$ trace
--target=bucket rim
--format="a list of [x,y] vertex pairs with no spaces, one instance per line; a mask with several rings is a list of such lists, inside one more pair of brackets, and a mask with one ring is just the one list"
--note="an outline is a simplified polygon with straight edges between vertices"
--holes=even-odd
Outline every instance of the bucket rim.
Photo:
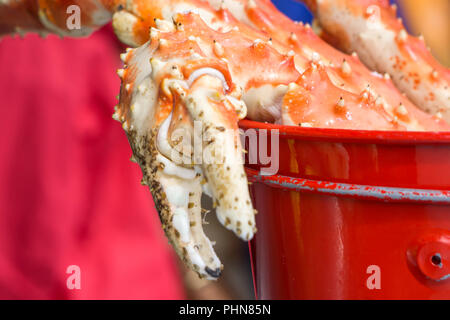
[[260,171],[245,167],[245,170],[249,181],[253,182],[261,183],[274,188],[303,192],[323,194],[334,196],[370,200],[394,202],[421,203],[450,205],[450,190],[436,190],[395,187],[377,186],[325,181],[321,180],[314,180],[303,178],[286,176],[277,174],[271,175],[263,175]]
[[254,129],[259,130],[263,129],[270,130],[278,130],[280,136],[297,140],[320,140],[340,142],[373,143],[416,144],[448,144],[450,147],[450,131],[393,131],[371,130],[338,129],[330,128],[318,128],[282,125],[254,121],[246,119],[239,121],[239,127],[245,129]]

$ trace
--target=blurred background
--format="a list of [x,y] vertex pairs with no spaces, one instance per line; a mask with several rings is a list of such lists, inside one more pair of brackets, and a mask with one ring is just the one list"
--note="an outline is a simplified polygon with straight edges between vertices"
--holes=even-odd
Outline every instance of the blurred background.
[[450,1],[446,0],[435,0],[431,1],[421,0],[397,0],[397,2],[410,32],[417,35],[422,34],[426,40],[427,45],[429,46],[434,56],[444,65],[448,67],[450,66]]
[[[222,277],[216,282],[201,280],[193,273],[186,270],[175,256],[163,233],[149,191],[138,183],[142,175],[137,165],[129,161],[131,151],[120,126],[111,119],[120,83],[115,71],[121,64],[117,56],[125,49],[114,37],[111,27],[107,26],[87,39],[59,39],[55,35],[43,40],[35,35],[27,35],[24,39],[8,37],[0,41],[0,95],[2,99],[2,116],[0,120],[0,148],[3,156],[0,160],[0,299],[184,299],[254,299],[253,288],[247,243],[241,241],[217,223],[214,211],[207,215],[206,233],[217,243],[215,248],[225,267]],[[399,10],[409,30],[415,34],[422,33],[435,56],[446,66],[450,66],[450,0],[398,0]],[[293,19],[311,23],[312,17],[303,5],[292,0],[274,0],[275,4]],[[80,266],[81,289],[68,289],[67,284],[69,274],[65,271],[70,264]],[[205,205],[211,207],[206,198]]]

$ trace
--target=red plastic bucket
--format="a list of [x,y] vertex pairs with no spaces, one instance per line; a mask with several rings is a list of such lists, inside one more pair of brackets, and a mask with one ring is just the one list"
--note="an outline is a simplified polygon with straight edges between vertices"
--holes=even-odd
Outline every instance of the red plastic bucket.
[[[279,126],[243,120],[239,125],[243,130],[254,129],[260,140],[262,129],[268,130],[268,135],[277,135],[279,150],[271,150],[279,153],[279,171],[273,176],[260,175],[261,163],[246,164],[247,173],[252,184],[250,189],[254,204],[259,213],[256,217],[258,231],[250,245],[254,281],[257,299],[450,299],[450,133],[361,131]],[[271,140],[267,138],[268,150],[272,149]]]

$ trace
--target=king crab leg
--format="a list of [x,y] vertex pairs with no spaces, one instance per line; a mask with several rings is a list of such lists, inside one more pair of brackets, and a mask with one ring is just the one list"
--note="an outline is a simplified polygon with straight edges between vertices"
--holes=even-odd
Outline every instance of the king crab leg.
[[[336,97],[328,94],[329,100],[328,105],[342,104],[341,96],[350,95],[357,95],[363,103],[373,103],[378,107],[383,108],[388,115],[393,125],[384,129],[394,129],[398,123],[397,129],[418,130],[448,130],[446,125],[439,120],[440,116],[433,118],[418,110],[416,106],[400,93],[393,84],[388,74],[381,75],[370,71],[360,62],[356,54],[348,55],[336,50],[318,37],[309,25],[294,22],[277,10],[269,0],[223,0],[220,4],[220,8],[228,8],[234,16],[252,27],[262,30],[273,40],[273,45],[281,52],[293,54],[297,68],[301,73],[309,67],[311,61],[321,65],[325,71],[322,76],[330,79],[324,81],[341,88],[343,93]],[[311,126],[327,126],[328,121],[313,121]],[[285,124],[292,124],[301,123],[300,119],[296,116],[296,120]],[[213,5],[218,6],[218,0],[209,0]],[[304,119],[306,123],[312,122]],[[366,121],[361,121],[367,125]],[[370,123],[370,128],[374,128]],[[369,115],[366,119],[370,119]]]
[[388,0],[340,0],[336,1],[324,0],[310,0],[305,1],[314,12],[325,32],[327,39],[332,39],[334,44],[347,51],[356,51],[367,66],[374,70],[390,74],[397,87],[402,91],[419,107],[427,112],[438,116],[450,123],[450,70],[444,67],[437,62],[426,47],[423,37],[412,37],[406,30],[401,20],[396,18],[396,5],[390,6]]
[[[381,129],[436,130],[446,130],[442,123],[420,113],[415,106],[394,87],[387,75],[382,76],[369,72],[360,62],[356,56],[348,56],[327,45],[306,26],[296,24],[282,14],[267,0],[169,0],[134,1],[116,0],[89,0],[80,2],[87,17],[82,21],[87,21],[84,29],[92,30],[92,28],[106,22],[109,11],[113,17],[113,25],[119,38],[134,47],[148,40],[148,26],[155,26],[163,29],[171,25],[170,21],[172,13],[195,9],[212,28],[226,28],[230,25],[225,16],[233,23],[234,17],[228,14],[227,8],[242,22],[255,27],[254,37],[263,39],[269,36],[273,39],[273,46],[279,51],[286,54],[294,54],[294,59],[298,72],[303,73],[310,65],[310,61],[321,62],[326,73],[321,74],[329,79],[328,83],[339,86],[343,94],[335,90],[338,96],[331,96],[327,102],[330,106],[341,105],[343,96],[351,93],[359,95],[363,103],[371,101],[384,109],[392,124]],[[63,7],[69,3],[65,0],[51,1],[39,0],[39,17],[44,24],[60,34],[66,34],[64,22],[65,14]],[[327,126],[334,123],[329,121],[309,121],[298,113],[288,113],[292,108],[282,108],[284,123],[297,125],[301,123],[314,126]],[[249,117],[257,120],[268,121],[276,120],[263,108],[254,108],[249,106]],[[281,88],[277,87],[271,99],[280,99]],[[32,7],[33,0],[22,0],[18,3],[25,3],[27,7]],[[208,1],[217,11],[211,10]],[[252,96],[265,90],[255,91]],[[217,19],[218,14],[224,19]],[[251,32],[249,28],[245,32]],[[437,117],[442,115],[438,112]]]

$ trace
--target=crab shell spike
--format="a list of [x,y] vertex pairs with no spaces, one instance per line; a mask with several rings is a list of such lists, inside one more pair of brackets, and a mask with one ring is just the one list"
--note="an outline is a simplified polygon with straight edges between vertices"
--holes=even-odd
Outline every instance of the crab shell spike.
[[435,70],[434,69],[431,73],[432,78],[436,80],[438,79],[439,75],[439,73]]
[[256,8],[256,4],[254,0],[248,0],[247,3],[247,9],[252,9]]
[[124,77],[125,73],[125,69],[119,69],[117,70],[117,74],[122,80]]
[[114,114],[113,112],[112,118],[115,120],[120,122],[119,115],[116,111]]
[[157,29],[152,27],[150,30],[150,40],[154,42],[158,42],[159,40],[160,31]]
[[170,21],[155,18],[155,22],[156,28],[164,32],[174,31],[176,29],[173,20],[172,22],[168,22]]
[[401,115],[407,115],[408,113],[407,109],[403,106],[404,105],[400,103],[398,107],[396,108],[396,112]]
[[348,75],[352,72],[350,64],[344,59],[341,65],[341,70],[344,75]]
[[290,37],[289,40],[293,42],[297,42],[298,40],[298,38],[296,34],[292,32]]
[[214,53],[219,57],[223,56],[224,52],[223,46],[219,43],[216,41],[214,41]]
[[400,42],[406,42],[407,38],[408,38],[408,36],[407,32],[403,29],[402,29],[398,32],[397,39]]
[[[396,18],[396,12],[390,8],[388,1],[370,0],[361,1],[349,0],[345,1],[323,0],[303,0],[312,9],[327,34],[327,39],[333,39],[333,43],[346,51],[357,51],[362,61],[370,68],[382,73],[389,73],[396,86],[418,107],[431,114],[442,113],[443,119],[450,123],[450,70],[441,65],[435,60],[422,40],[408,35],[400,18]],[[377,8],[380,14],[378,19],[372,19],[368,21],[364,14],[367,8]],[[435,76],[429,74],[435,71]]]

